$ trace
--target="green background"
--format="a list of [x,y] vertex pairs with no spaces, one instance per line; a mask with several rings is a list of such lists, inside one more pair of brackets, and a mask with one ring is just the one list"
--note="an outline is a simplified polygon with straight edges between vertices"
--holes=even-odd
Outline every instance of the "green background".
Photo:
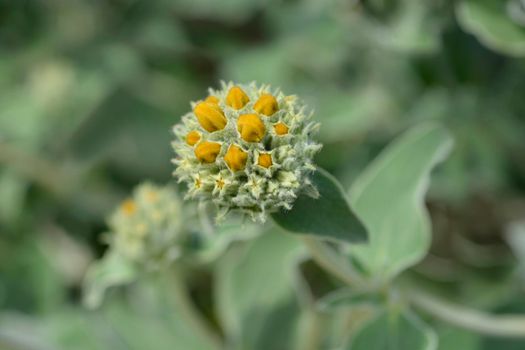
[[[140,290],[131,308],[124,293],[114,292],[112,303],[101,311],[87,312],[80,305],[82,281],[87,265],[107,249],[101,239],[108,213],[140,182],[148,179],[161,183],[171,182],[171,128],[190,107],[189,102],[204,97],[208,87],[218,87],[220,80],[266,83],[281,87],[285,93],[299,95],[314,111],[314,118],[321,122],[320,141],[325,145],[316,160],[348,189],[356,177],[387,143],[406,129],[423,121],[438,121],[448,128],[456,142],[449,159],[434,172],[426,204],[432,218],[433,240],[429,256],[404,275],[457,301],[493,312],[525,313],[520,253],[525,254],[518,241],[506,239],[510,224],[525,220],[525,28],[505,6],[505,1],[315,0],[217,0],[140,1],[0,0],[0,348],[12,349],[143,349],[157,342],[159,349],[169,348],[173,336],[165,322],[151,321],[144,332],[140,332],[151,310],[160,309],[149,292]],[[525,342],[484,338],[429,320],[439,332],[441,350],[523,349]],[[190,282],[195,299],[210,319],[214,320],[210,273],[201,271]],[[314,266],[306,266],[318,297],[336,283]],[[275,296],[286,326],[291,328],[296,306],[288,301],[288,288]],[[259,243],[269,255],[274,254],[273,241]],[[269,346],[261,334],[256,342]]]

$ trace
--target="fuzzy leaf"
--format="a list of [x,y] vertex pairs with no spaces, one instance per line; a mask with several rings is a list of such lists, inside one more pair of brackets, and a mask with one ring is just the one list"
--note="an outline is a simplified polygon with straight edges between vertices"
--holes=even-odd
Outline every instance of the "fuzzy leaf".
[[272,217],[277,224],[291,233],[312,235],[318,238],[340,241],[351,243],[362,242],[366,240],[367,234],[365,228],[359,219],[354,213],[348,202],[345,194],[341,186],[337,180],[323,169],[318,169],[313,176],[313,182],[319,193],[318,198],[313,198],[305,194],[301,195],[293,204],[292,210],[286,211],[282,211],[272,214]]
[[362,292],[353,290],[353,289],[344,287],[346,288],[339,289],[329,293],[321,298],[317,302],[317,306],[320,310],[328,312],[340,309],[353,307],[357,305],[375,305],[380,304],[381,300],[379,295],[366,291]]
[[346,349],[357,350],[424,350],[433,350],[437,349],[437,337],[433,330],[426,325],[414,315],[407,313],[403,313],[383,312],[376,318],[362,328],[355,336],[352,340],[350,346]]
[[301,253],[303,248],[292,236],[275,232],[266,232],[255,240],[244,250],[232,250],[228,256],[217,265],[217,278],[216,299],[218,303],[218,313],[229,343],[236,349],[290,349],[295,340],[295,333],[300,311],[294,293],[294,269],[297,255]]
[[369,242],[364,245],[349,247],[351,253],[369,273],[381,279],[389,279],[408,267],[418,262],[427,252],[431,238],[431,228],[424,202],[424,197],[428,186],[430,171],[440,161],[444,159],[451,149],[452,140],[446,130],[439,126],[433,124],[414,128],[403,135],[380,154],[357,179],[351,188],[350,195],[353,206],[369,231]]
[[500,0],[463,0],[458,4],[456,12],[458,17],[459,22],[465,30],[473,34],[485,45],[497,51],[511,55],[521,57],[525,56],[525,27],[514,22],[507,10],[508,2]]
[[86,276],[84,284],[84,303],[87,307],[92,308],[98,307],[102,304],[106,290],[111,287],[128,283],[133,281],[136,276],[136,271],[133,265],[127,260],[121,256],[113,252],[108,252],[103,259],[95,263],[90,268]]

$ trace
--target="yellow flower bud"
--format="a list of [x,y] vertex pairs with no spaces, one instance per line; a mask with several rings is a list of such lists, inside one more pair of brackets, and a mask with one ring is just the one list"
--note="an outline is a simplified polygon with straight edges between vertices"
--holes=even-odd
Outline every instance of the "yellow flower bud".
[[262,94],[258,100],[254,105],[254,110],[259,113],[268,116],[274,115],[273,114],[279,110],[277,101],[273,95],[269,94]]
[[225,125],[226,127],[227,120],[223,112],[218,105],[212,103],[204,102],[199,102],[194,109],[194,112],[197,118],[199,123],[206,131],[211,132],[224,129]]
[[258,165],[262,167],[267,168],[271,167],[273,163],[272,160],[271,154],[265,153],[263,153],[259,155],[258,160]]
[[186,142],[188,145],[193,146],[199,141],[201,137],[199,133],[200,132],[198,132],[194,130],[189,132],[186,137]]
[[125,215],[129,216],[135,213],[137,209],[136,203],[131,199],[128,199],[124,201],[121,206],[121,209]]
[[260,118],[255,114],[244,114],[239,117],[237,124],[238,130],[241,135],[242,139],[248,142],[257,142],[261,141],[265,134],[266,130],[264,124]]
[[153,190],[150,190],[145,193],[146,199],[149,203],[153,203],[157,201],[158,197],[158,192]]
[[287,125],[281,122],[278,123],[274,125],[274,130],[276,134],[280,136],[285,135],[288,133],[289,129]]
[[207,97],[204,101],[205,102],[214,104],[218,104],[219,103],[219,99],[215,96],[211,95]]
[[221,149],[221,145],[219,143],[203,141],[196,146],[194,153],[198,160],[203,163],[213,163],[216,159]]
[[243,170],[245,167],[248,156],[249,155],[239,147],[235,145],[231,145],[225,155],[224,159],[230,170],[235,171]]
[[246,94],[240,87],[236,86],[235,86],[230,89],[226,98],[226,104],[231,107],[237,110],[238,110],[244,107],[250,100],[248,96]]

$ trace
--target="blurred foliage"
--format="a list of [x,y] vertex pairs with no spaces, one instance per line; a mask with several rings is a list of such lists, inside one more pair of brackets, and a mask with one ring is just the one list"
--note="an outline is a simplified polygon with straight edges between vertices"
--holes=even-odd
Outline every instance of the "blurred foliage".
[[[434,240],[430,256],[403,276],[467,304],[498,312],[524,312],[522,274],[510,246],[519,259],[523,258],[522,240],[508,238],[517,221],[525,218],[525,30],[522,0],[326,0],[178,0],[140,1],[0,0],[0,310],[0,348],[55,349],[161,349],[176,342],[183,350],[202,347],[174,314],[168,314],[151,293],[161,293],[150,280],[138,283],[121,294],[115,291],[102,311],[88,312],[79,305],[79,289],[88,264],[105,251],[100,239],[107,214],[138,182],[147,179],[164,183],[171,180],[170,127],[190,108],[189,101],[198,99],[221,79],[270,83],[305,99],[322,125],[320,138],[325,146],[317,161],[349,187],[360,171],[394,135],[421,121],[442,121],[457,141],[450,158],[434,176],[427,205],[433,218]],[[300,270],[292,238],[270,235],[246,246],[240,243],[219,262],[214,276],[197,270],[189,281],[194,298],[210,319],[224,318],[225,332],[246,348],[269,349],[267,334],[275,334],[272,326],[292,337],[308,327],[309,315],[298,311],[293,283],[281,264]],[[490,339],[426,320],[437,327],[442,349],[502,350],[524,348],[523,341]],[[304,274],[315,298],[324,295],[327,287],[337,285],[318,269],[305,267]],[[221,303],[232,304],[230,314],[210,308],[210,283],[219,281],[214,291]],[[372,337],[383,327],[386,315],[377,315],[360,337]],[[397,315],[405,332],[424,325],[410,315]],[[263,301],[257,291],[258,287],[273,290]],[[280,348],[288,350],[291,340],[280,336]],[[238,294],[220,295],[224,288],[234,288]],[[347,322],[344,315],[326,322]],[[273,254],[267,264],[264,252]]]

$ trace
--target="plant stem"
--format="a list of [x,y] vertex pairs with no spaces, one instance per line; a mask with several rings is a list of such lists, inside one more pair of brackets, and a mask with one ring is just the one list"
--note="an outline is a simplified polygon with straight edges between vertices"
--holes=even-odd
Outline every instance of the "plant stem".
[[176,310],[189,325],[194,330],[198,333],[200,337],[208,343],[210,349],[218,349],[222,348],[222,342],[220,338],[210,326],[206,319],[202,316],[193,303],[190,297],[184,280],[181,271],[175,267],[175,268],[167,272],[167,279],[169,290],[168,289],[170,300],[174,305],[173,306]]
[[325,321],[324,320],[325,315],[321,314],[316,306],[315,299],[308,283],[300,268],[301,264],[311,257],[307,254],[301,254],[294,265],[296,270],[294,274],[294,284],[295,290],[299,304],[304,313],[303,324],[298,341],[298,345],[297,349],[306,350],[316,350],[321,348],[323,337]]
[[207,203],[201,200],[198,204],[198,215],[201,226],[202,229],[204,234],[209,237],[213,236],[214,231],[214,227],[212,223],[208,214],[207,207]]
[[360,285],[364,284],[364,280],[357,271],[356,272],[350,263],[340,256],[331,248],[327,244],[320,240],[309,236],[303,236],[302,238],[303,242],[309,250],[314,260],[323,268],[344,282],[349,285]]
[[322,330],[324,323],[321,315],[314,310],[309,309],[305,313],[305,329],[304,333],[299,341],[300,346],[297,348],[304,350],[317,350],[321,348],[322,340]]
[[525,317],[516,315],[494,315],[459,305],[454,304],[422,291],[410,289],[406,291],[409,300],[415,306],[442,320],[459,327],[475,332],[491,336],[525,338]]

